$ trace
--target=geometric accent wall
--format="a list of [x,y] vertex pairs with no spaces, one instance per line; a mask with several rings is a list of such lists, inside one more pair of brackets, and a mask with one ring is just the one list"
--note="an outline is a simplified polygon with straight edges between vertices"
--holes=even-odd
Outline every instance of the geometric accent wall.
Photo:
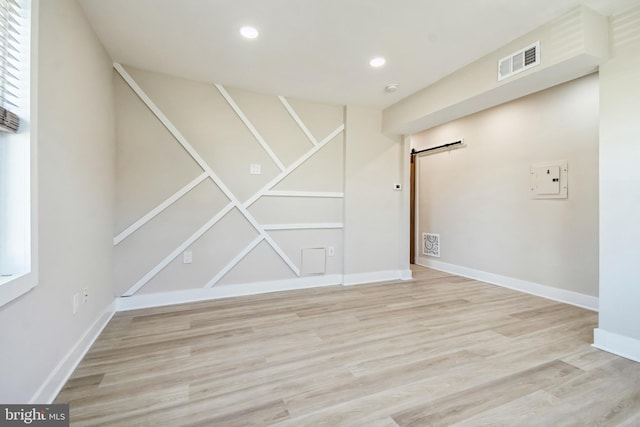
[[[344,163],[344,107],[319,104],[254,93],[135,69],[114,64],[116,112],[117,154],[116,221],[114,233],[116,290],[119,296],[276,281],[318,281],[325,275],[342,274]],[[326,254],[324,273],[305,274],[301,253],[307,248],[323,248]],[[192,253],[192,263],[183,263],[184,251]]]

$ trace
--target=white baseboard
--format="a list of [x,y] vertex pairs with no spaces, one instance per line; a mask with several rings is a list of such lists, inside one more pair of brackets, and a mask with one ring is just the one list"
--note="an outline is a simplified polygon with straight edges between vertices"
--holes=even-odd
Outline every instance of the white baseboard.
[[412,280],[413,276],[412,277],[412,272],[409,268],[408,270],[400,270],[400,280]]
[[600,349],[637,362],[640,362],[640,340],[621,335],[604,330],[600,328],[594,328],[594,342],[593,347]]
[[87,330],[54,369],[30,400],[30,404],[48,404],[52,403],[73,372],[115,313],[115,299]]
[[598,311],[598,298],[596,297],[549,286],[514,278],[486,272],[422,257],[418,257],[416,264],[453,274],[474,279],[549,299],[569,304],[594,311]]
[[211,288],[201,288],[150,294],[138,294],[127,297],[117,298],[116,311],[123,311],[200,301],[241,296],[253,295],[274,292],[337,285],[341,284],[342,276],[338,274],[333,275],[311,276],[284,280],[228,285],[218,285]]
[[347,275],[338,274],[319,276],[313,276],[284,280],[232,285],[221,285],[210,288],[203,288],[133,296],[116,298],[95,321],[58,364],[32,397],[29,403],[51,404],[71,375],[100,334],[117,311],[122,311],[222,298],[251,295],[274,292],[346,284],[350,285],[392,280],[411,280],[411,270],[399,270]]
[[410,270],[389,270],[385,271],[369,272],[364,273],[348,274],[343,275],[343,284],[348,286],[353,285],[372,283],[385,281],[404,280],[408,280],[412,278]]

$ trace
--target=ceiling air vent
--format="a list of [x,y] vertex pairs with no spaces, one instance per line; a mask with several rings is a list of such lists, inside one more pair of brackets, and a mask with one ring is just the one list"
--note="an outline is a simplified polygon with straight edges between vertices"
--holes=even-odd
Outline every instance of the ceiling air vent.
[[540,60],[540,42],[538,41],[529,46],[517,51],[498,61],[498,79],[499,81],[539,64]]

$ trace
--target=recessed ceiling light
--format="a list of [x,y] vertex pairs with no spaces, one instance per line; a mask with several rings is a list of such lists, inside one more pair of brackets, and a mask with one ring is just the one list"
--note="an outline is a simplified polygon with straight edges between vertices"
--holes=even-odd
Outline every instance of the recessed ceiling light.
[[257,29],[253,27],[249,26],[244,26],[240,28],[240,32],[242,36],[248,39],[254,39],[258,37],[259,33]]
[[377,68],[382,66],[386,63],[386,59],[383,57],[376,57],[372,59],[371,59],[369,63],[371,67]]

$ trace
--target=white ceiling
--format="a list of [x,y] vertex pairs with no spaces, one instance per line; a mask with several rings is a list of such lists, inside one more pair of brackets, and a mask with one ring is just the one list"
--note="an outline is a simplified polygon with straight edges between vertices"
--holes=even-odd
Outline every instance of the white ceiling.
[[[390,105],[580,4],[584,4],[606,15],[618,12],[640,2],[640,0],[80,0],[91,23],[114,61],[140,68],[188,78],[256,91],[336,104],[351,104],[382,108]],[[238,31],[241,25],[253,25],[261,32],[257,40],[243,40]],[[386,56],[387,64],[380,69],[372,69],[367,62],[376,55]],[[384,88],[389,83],[399,83],[399,90],[392,94],[385,93]]]

